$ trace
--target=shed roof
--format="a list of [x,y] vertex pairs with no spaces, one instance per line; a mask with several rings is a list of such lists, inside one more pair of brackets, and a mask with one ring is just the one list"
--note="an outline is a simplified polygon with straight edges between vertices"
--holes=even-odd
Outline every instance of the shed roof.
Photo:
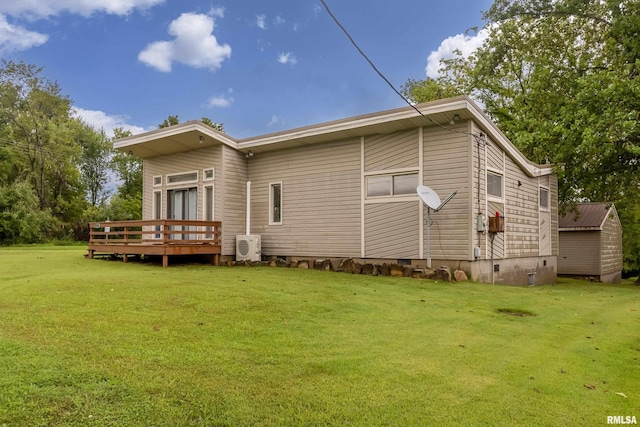
[[558,217],[558,226],[560,231],[583,230],[601,230],[605,220],[612,209],[615,209],[611,203],[585,203],[583,204],[578,204],[575,211],[570,209],[564,214],[566,215]]

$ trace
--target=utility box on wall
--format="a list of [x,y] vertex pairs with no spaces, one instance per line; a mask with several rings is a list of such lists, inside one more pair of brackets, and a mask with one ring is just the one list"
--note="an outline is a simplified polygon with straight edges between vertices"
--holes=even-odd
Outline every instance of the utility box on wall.
[[489,217],[489,232],[491,233],[495,233],[504,232],[504,217],[500,216],[497,216],[493,217]]

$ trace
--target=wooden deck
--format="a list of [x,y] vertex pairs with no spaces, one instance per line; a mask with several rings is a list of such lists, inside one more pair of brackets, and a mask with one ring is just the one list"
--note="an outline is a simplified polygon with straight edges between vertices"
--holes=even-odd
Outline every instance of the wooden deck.
[[138,221],[90,222],[90,239],[88,247],[88,257],[92,258],[99,254],[108,254],[121,255],[126,263],[129,255],[147,255],[162,256],[163,267],[167,267],[169,263],[169,257],[179,255],[213,255],[213,264],[218,265],[221,252],[221,221],[162,220],[142,220]]

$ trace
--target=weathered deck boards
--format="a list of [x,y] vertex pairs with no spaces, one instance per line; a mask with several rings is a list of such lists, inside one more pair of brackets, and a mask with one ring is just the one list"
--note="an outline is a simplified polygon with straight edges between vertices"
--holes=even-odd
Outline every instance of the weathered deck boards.
[[163,268],[168,266],[170,256],[185,255],[213,255],[214,265],[218,265],[221,252],[221,221],[166,220],[143,220],[137,221],[90,222],[90,239],[88,247],[88,257],[92,259],[98,253],[121,255],[126,263],[128,255],[151,255],[162,256]]

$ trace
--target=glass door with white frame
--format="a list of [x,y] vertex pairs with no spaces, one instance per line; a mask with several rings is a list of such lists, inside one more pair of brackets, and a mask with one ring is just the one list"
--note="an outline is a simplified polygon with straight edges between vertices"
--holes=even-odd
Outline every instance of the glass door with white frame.
[[[197,187],[185,189],[175,189],[167,191],[167,219],[186,220],[197,220]],[[196,239],[196,235],[179,233],[171,236],[171,239],[182,239],[191,240]],[[182,231],[189,230],[196,227],[185,226],[184,228],[181,226],[174,226],[171,230],[178,231]]]

